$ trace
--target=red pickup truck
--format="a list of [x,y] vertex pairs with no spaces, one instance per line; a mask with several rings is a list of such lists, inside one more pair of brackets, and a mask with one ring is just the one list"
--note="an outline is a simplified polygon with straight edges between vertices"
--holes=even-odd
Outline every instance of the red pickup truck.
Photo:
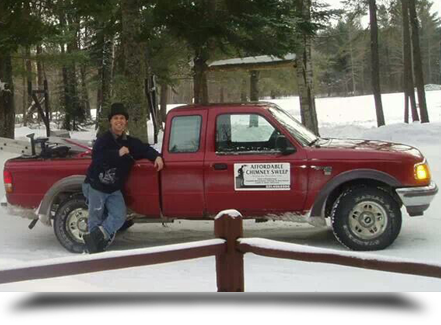
[[[437,186],[432,182],[427,161],[417,149],[406,145],[379,141],[331,139],[317,137],[279,107],[270,103],[224,104],[178,107],[168,113],[162,148],[165,168],[158,174],[150,161],[140,160],[133,169],[125,189],[125,198],[134,222],[147,218],[160,220],[183,219],[205,220],[212,219],[219,212],[226,209],[237,209],[245,218],[287,220],[303,219],[315,224],[329,218],[335,235],[344,246],[354,250],[375,250],[387,248],[398,236],[402,223],[401,206],[405,206],[410,216],[422,215],[438,191]],[[7,202],[2,203],[14,213],[25,214],[47,225],[53,225],[57,238],[64,247],[72,252],[81,252],[85,249],[82,237],[87,230],[87,206],[80,191],[91,156],[68,153],[66,157],[19,157],[5,162],[4,175]]]

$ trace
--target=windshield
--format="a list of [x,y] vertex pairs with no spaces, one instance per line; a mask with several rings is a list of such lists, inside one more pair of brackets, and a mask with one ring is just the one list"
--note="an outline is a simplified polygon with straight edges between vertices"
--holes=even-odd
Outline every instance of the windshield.
[[290,134],[305,146],[309,145],[315,141],[319,139],[316,135],[309,130],[293,117],[289,114],[280,108],[275,106],[269,108],[269,110],[274,117],[290,132]]

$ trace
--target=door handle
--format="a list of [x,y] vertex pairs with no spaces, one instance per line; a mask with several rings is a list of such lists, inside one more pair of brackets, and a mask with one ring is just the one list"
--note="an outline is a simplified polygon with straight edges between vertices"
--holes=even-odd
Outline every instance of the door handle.
[[214,171],[215,170],[226,170],[228,169],[228,165],[224,163],[217,163],[213,164]]

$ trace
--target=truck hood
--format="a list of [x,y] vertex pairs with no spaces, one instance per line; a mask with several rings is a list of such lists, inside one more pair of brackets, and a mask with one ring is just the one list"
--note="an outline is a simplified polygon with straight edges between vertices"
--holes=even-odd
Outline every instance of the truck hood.
[[383,141],[355,139],[341,139],[332,138],[328,139],[319,139],[315,148],[319,151],[333,151],[341,153],[344,152],[348,154],[353,153],[355,157],[359,158],[366,157],[373,158],[373,155],[378,158],[387,158],[388,155],[392,159],[398,156],[412,159],[421,160],[424,158],[420,151],[417,149],[408,145]]

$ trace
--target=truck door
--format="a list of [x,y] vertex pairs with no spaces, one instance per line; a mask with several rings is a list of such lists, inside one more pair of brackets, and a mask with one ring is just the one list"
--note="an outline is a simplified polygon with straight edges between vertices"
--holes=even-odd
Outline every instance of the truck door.
[[157,172],[152,163],[146,159],[144,159],[136,162],[130,174],[127,182],[125,186],[124,195],[126,204],[135,212],[144,216],[157,218],[160,216],[159,177]]
[[168,217],[203,217],[205,208],[204,199],[204,180],[203,164],[205,152],[205,139],[207,112],[201,109],[190,113],[187,111],[177,111],[168,116],[167,125],[170,126],[167,130],[164,139],[163,151],[162,153],[165,163],[165,167],[161,172],[161,186],[162,206],[163,214]]
[[286,212],[302,212],[307,192],[307,184],[306,153],[299,144],[291,143],[296,147],[296,152],[289,155],[283,155],[275,146],[277,137],[284,135],[288,138],[287,132],[282,129],[269,115],[265,116],[261,110],[257,110],[253,113],[249,110],[245,113],[231,113],[231,109],[209,111],[209,125],[215,125],[215,128],[209,127],[207,135],[207,151],[204,165],[205,173],[205,190],[207,210],[209,214],[215,214],[225,209],[235,209],[239,211],[245,216],[262,216],[270,214],[280,215]]

